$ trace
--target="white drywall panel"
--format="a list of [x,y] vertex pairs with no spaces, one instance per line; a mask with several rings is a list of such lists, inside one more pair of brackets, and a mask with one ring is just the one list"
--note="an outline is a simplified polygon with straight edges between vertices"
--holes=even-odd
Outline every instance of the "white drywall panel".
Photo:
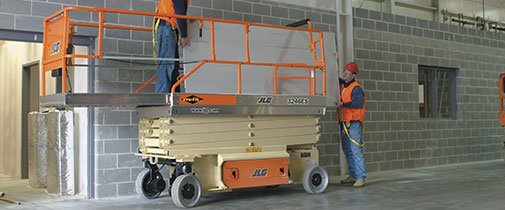
[[2,128],[0,135],[0,174],[4,174],[16,178],[21,178],[21,143],[22,101],[22,65],[28,63],[40,60],[42,55],[42,44],[7,41],[0,41],[0,128]]

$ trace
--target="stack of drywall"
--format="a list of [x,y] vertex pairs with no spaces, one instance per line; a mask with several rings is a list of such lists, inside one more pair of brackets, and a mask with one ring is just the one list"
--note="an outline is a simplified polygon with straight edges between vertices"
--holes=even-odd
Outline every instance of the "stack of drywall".
[[28,149],[29,167],[28,165],[29,177],[29,186],[36,188],[46,188],[47,166],[47,135],[46,114],[38,112],[30,112],[28,116],[28,126],[29,132]]
[[47,116],[48,137],[47,174],[47,189],[48,193],[64,196],[65,195],[72,195],[75,193],[74,172],[74,168],[73,127],[73,112],[69,111],[61,111],[56,110],[48,112]]

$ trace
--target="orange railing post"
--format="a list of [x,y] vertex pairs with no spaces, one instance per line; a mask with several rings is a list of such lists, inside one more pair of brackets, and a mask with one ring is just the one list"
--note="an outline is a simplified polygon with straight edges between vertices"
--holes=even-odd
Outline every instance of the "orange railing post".
[[246,57],[246,62],[250,63],[250,57],[249,40],[249,24],[244,24],[244,39],[245,43]]
[[308,95],[311,95],[311,91],[312,93],[311,88],[312,90],[311,82],[311,78],[312,80],[311,76],[311,72],[310,68],[307,68],[307,75],[308,73],[307,79]]
[[312,71],[313,79],[312,77],[313,81],[313,95],[316,95],[317,93],[317,76],[316,72],[317,73],[315,68],[311,69]]
[[499,117],[501,126],[505,126],[505,121],[504,104],[505,95],[504,97],[505,86],[504,88],[505,82],[505,73],[501,73],[499,77],[499,101],[500,99],[499,106],[499,110],[500,108],[499,114],[500,112]]
[[[59,48],[62,48],[63,52],[65,55],[67,52],[68,44],[69,42],[68,41],[69,35],[68,37],[69,31],[69,24],[68,24],[70,19],[69,15],[69,11],[65,11],[64,14],[65,23],[64,26],[64,37],[62,45],[63,46]],[[61,77],[62,87],[62,93],[65,93],[67,89],[66,85],[67,81],[67,73],[66,68],[67,64],[66,59],[67,58],[63,57],[62,66],[62,70],[61,68],[62,74],[62,79]]]
[[103,40],[104,24],[104,20],[105,16],[104,12],[99,12],[99,16],[98,31],[98,44],[97,55],[101,57],[103,54],[102,55],[103,45]]
[[326,80],[326,72],[325,55],[325,48],[323,38],[323,33],[321,32],[319,32],[320,36],[321,54],[321,62],[319,65],[321,66],[322,76],[322,95],[325,96],[326,96],[326,85],[327,87]]
[[242,92],[242,68],[241,70],[242,64],[238,64],[237,77],[238,82],[237,83],[238,87],[237,88],[239,96]]
[[277,95],[278,93],[278,67],[280,67],[276,65],[274,68],[274,95]]
[[212,60],[216,60],[215,43],[215,34],[214,21],[210,21],[211,40],[211,48],[212,56]]

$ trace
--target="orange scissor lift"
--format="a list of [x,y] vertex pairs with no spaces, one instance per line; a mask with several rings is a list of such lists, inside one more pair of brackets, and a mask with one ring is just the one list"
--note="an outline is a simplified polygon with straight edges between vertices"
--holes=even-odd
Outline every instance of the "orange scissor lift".
[[[202,193],[221,192],[241,188],[301,183],[308,193],[321,193],[326,189],[329,179],[326,170],[318,165],[318,151],[316,145],[321,136],[320,116],[325,115],[326,99],[326,67],[325,63],[323,33],[313,29],[309,21],[308,28],[299,28],[202,17],[173,15],[172,17],[194,20],[198,22],[201,30],[205,22],[209,24],[211,57],[203,59],[176,83],[169,94],[78,93],[67,92],[67,72],[73,64],[73,59],[82,58],[103,60],[120,58],[102,54],[104,29],[151,31],[151,28],[105,23],[106,14],[136,15],[150,17],[169,16],[156,13],[99,8],[67,7],[44,20],[44,42],[41,105],[47,107],[134,106],[139,116],[139,145],[137,155],[144,159],[145,169],[137,176],[136,187],[138,194],[147,199],[157,198],[167,186],[175,204],[180,207],[191,207],[197,205]],[[308,44],[315,64],[252,62],[250,56],[249,35],[251,26],[306,32],[310,39]],[[237,94],[179,93],[174,91],[176,87],[189,80],[194,73],[205,68],[205,64],[217,64],[236,65],[237,69]],[[241,60],[221,60],[216,58],[215,33],[214,23],[243,25],[245,58]],[[242,93],[242,69],[244,65],[273,67],[273,94],[258,94],[254,95]],[[96,53],[92,55],[76,54],[71,50],[75,27],[97,28],[98,32]],[[280,80],[288,80],[307,81],[307,95],[283,95],[278,92]],[[62,75],[61,93],[46,95],[46,72],[60,70]],[[72,13],[77,11],[95,14],[98,18],[97,22],[71,20]],[[306,69],[307,76],[282,76],[278,74],[279,68]],[[159,171],[159,165],[168,166],[170,175],[168,185]],[[139,88],[138,93],[154,80],[154,76]],[[317,91],[318,80],[322,81],[321,93]],[[320,72],[321,78],[316,78],[316,71]]]

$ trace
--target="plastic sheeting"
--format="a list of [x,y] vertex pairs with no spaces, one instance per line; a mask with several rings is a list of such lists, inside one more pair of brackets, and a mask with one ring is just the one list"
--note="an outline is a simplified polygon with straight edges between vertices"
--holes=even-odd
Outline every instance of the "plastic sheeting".
[[47,126],[48,130],[47,134],[48,138],[47,169],[47,192],[51,194],[56,194],[61,196],[70,195],[74,195],[75,191],[74,171],[74,151],[73,142],[74,138],[73,133],[73,112],[69,111],[62,111],[52,110],[47,115]]
[[30,112],[28,116],[28,160],[29,186],[36,188],[46,188],[47,168],[47,134],[46,115],[38,112]]

